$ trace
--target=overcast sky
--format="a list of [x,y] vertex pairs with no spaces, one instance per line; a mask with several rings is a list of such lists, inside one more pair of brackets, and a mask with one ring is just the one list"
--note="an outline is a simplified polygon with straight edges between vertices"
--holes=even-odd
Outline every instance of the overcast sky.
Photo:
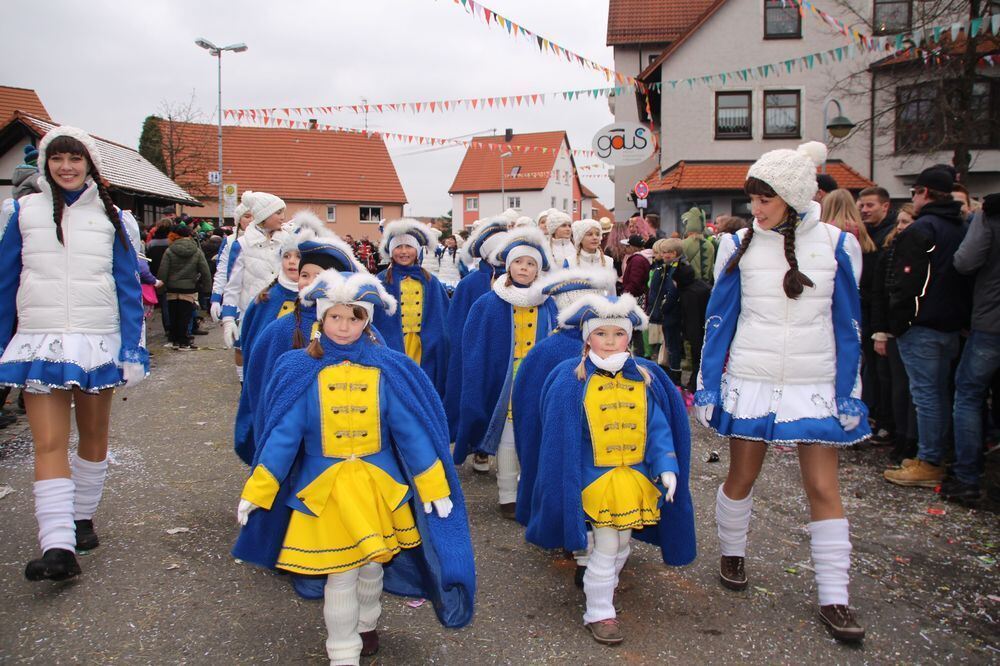
[[[193,94],[208,123],[215,121],[217,61],[193,43],[201,35],[220,45],[244,41],[250,50],[223,56],[223,108],[356,104],[364,97],[373,102],[398,102],[548,92],[608,85],[603,75],[539,51],[523,38],[515,40],[494,24],[470,17],[450,0],[228,0],[56,1],[36,0],[4,13],[4,38],[0,40],[1,84],[35,89],[56,122],[76,125],[103,137],[136,147],[143,119],[164,103],[184,102]],[[370,128],[446,138],[510,126],[517,133],[567,129],[573,148],[589,149],[593,133],[613,119],[605,100],[550,101],[543,107],[429,114],[393,113],[369,115]],[[586,57],[611,67],[613,50],[605,45],[608,0],[493,0],[486,5],[514,21]],[[426,147],[387,143],[410,203],[406,214],[437,215],[450,209],[448,190],[465,150],[460,147],[427,152]],[[582,179],[607,205],[613,204],[613,185],[605,178]],[[363,118],[350,112],[320,118],[325,123],[362,128]]]

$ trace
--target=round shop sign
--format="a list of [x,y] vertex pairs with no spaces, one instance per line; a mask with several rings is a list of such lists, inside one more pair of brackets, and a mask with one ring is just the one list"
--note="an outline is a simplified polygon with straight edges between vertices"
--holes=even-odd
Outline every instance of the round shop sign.
[[650,158],[655,153],[655,144],[650,129],[641,124],[633,122],[621,122],[608,125],[597,132],[592,143],[593,149],[601,160],[615,166],[631,166],[639,164]]

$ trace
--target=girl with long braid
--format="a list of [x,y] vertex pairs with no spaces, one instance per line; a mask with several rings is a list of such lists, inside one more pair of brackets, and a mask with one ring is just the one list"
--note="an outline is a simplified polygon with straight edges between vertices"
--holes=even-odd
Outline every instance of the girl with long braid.
[[[99,543],[93,524],[107,472],[108,435],[113,387],[138,384],[148,373],[149,359],[143,340],[143,311],[137,256],[126,229],[135,223],[115,207],[101,174],[102,161],[94,139],[78,128],[63,126],[51,130],[39,144],[39,163],[42,167],[41,192],[3,203],[0,227],[0,385],[22,387],[34,445],[35,470],[34,497],[42,557],[29,561],[24,574],[30,580],[66,580],[82,573],[73,551],[94,549]],[[79,443],[76,453],[69,457],[71,410],[75,406]]]
[[861,249],[853,235],[820,221],[820,206],[811,200],[817,189],[816,168],[826,160],[826,146],[813,141],[796,149],[766,152],[749,170],[745,186],[755,218],[752,227],[723,238],[715,264],[716,283],[707,310],[705,341],[695,401],[697,421],[730,439],[730,463],[727,479],[717,492],[716,519],[721,550],[720,579],[724,588],[744,590],[748,583],[744,562],[753,492],[769,444],[796,445],[812,521],[808,524],[820,606],[819,617],[836,640],[859,641],[865,636],[847,603],[851,544],[838,484],[838,449],[870,437],[866,408],[860,398],[860,302],[858,285],[861,269]]

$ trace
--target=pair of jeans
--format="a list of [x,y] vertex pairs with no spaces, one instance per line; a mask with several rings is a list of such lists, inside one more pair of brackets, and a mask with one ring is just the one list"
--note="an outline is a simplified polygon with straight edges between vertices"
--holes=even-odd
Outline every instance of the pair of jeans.
[[949,389],[952,360],[959,354],[959,332],[944,332],[921,326],[914,326],[898,338],[898,348],[909,379],[910,391],[916,409],[918,430],[918,458],[935,466],[941,465],[945,456],[946,439],[949,429],[951,411]]
[[195,306],[192,302],[181,299],[172,299],[167,301],[167,305],[170,313],[170,331],[169,340],[176,345],[185,346],[191,344],[192,339],[189,334],[189,329]]
[[1000,367],[1000,334],[973,330],[967,341],[956,373],[954,405],[954,428],[956,452],[956,459],[952,472],[961,483],[978,487],[982,469],[983,427],[986,396],[994,374]]

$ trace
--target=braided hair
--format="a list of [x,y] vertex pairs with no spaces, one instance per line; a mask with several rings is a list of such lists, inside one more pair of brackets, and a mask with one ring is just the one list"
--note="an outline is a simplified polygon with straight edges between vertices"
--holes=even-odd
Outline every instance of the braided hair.
[[306,346],[306,342],[301,331],[301,299],[296,299],[293,311],[295,324],[293,335],[292,349],[300,349]]
[[65,207],[64,190],[55,180],[49,169],[48,158],[53,155],[67,153],[84,157],[88,165],[88,174],[96,183],[98,196],[104,205],[106,216],[114,228],[117,236],[125,249],[130,247],[117,210],[111,198],[107,183],[98,171],[85,146],[78,140],[72,137],[63,135],[53,139],[46,149],[46,157],[43,173],[53,192],[53,219],[56,229],[56,237],[60,244],[64,244],[64,236],[62,226],[62,220]]
[[[797,212],[789,206],[785,218],[772,229],[783,236],[784,244],[784,254],[790,268],[783,277],[783,289],[787,297],[794,300],[801,296],[805,287],[815,287],[814,282],[799,270],[798,263],[795,253],[795,237],[798,218]],[[725,270],[728,274],[734,271],[751,243],[754,233],[754,228],[752,224],[746,231],[738,248],[728,263]],[[771,186],[759,179],[751,177],[745,182],[744,191],[749,195],[755,195],[769,197],[774,197],[778,196]]]

